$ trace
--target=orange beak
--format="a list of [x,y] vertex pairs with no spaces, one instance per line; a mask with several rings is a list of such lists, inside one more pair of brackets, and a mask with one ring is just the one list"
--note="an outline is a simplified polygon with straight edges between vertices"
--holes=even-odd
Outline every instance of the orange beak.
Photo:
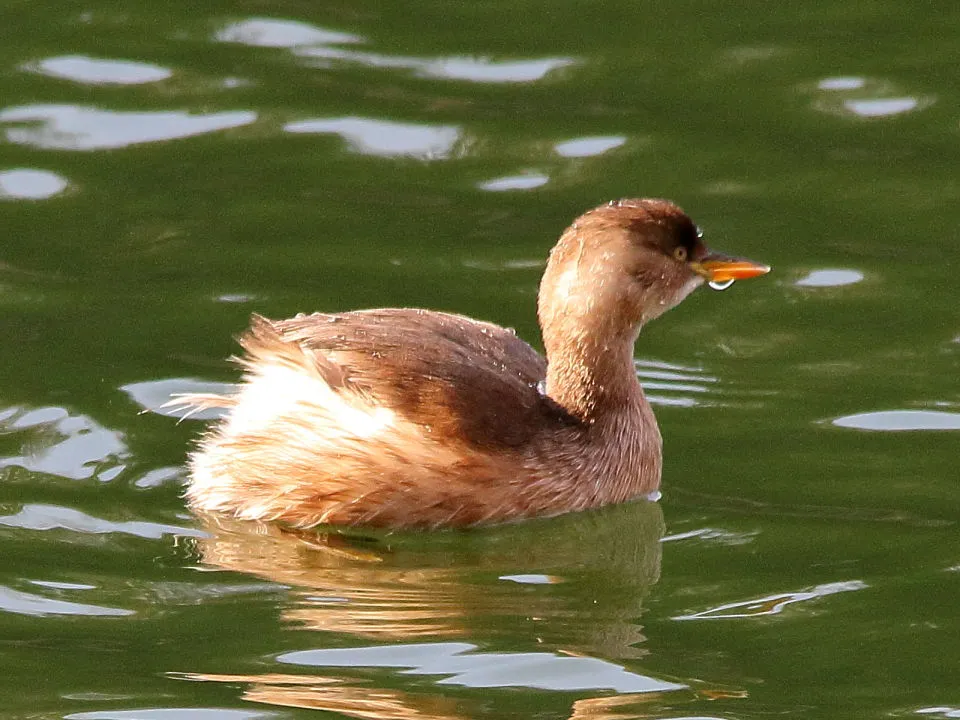
[[769,272],[771,268],[766,265],[742,258],[734,258],[715,253],[711,253],[698,261],[691,262],[691,268],[711,282],[721,282],[747,279],[763,275]]

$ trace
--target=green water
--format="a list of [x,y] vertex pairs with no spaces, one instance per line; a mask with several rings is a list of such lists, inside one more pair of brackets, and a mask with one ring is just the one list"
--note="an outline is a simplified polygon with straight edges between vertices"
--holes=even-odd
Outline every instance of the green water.
[[[960,472],[960,321],[957,310],[960,108],[960,7],[891,2],[738,3],[375,3],[3,3],[0,57],[0,444],[0,712],[6,717],[116,719],[307,717],[307,707],[350,718],[943,718],[960,716]],[[623,196],[666,196],[686,207],[712,246],[773,264],[773,274],[720,293],[700,291],[645,330],[637,347],[638,370],[655,404],[666,445],[662,501],[484,531],[414,535],[300,536],[194,518],[179,499],[185,451],[204,425],[145,412],[176,391],[237,378],[225,359],[251,311],[282,318],[302,310],[424,305],[511,325],[536,344],[535,295],[542,261],[562,227],[588,206]]]

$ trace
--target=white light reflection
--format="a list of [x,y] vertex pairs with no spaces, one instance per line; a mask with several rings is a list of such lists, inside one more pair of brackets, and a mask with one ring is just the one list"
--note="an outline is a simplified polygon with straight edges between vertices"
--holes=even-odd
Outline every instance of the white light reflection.
[[795,285],[803,287],[835,287],[853,284],[864,280],[864,274],[860,271],[848,269],[824,269],[812,271],[807,275],[796,282]]
[[197,529],[147,521],[112,521],[86,514],[73,508],[37,503],[25,504],[18,513],[0,517],[0,525],[34,531],[66,530],[84,534],[121,534],[134,536],[146,539],[160,539],[166,536],[206,537],[205,533]]
[[627,138],[623,136],[600,136],[596,137],[587,137],[575,139],[559,143],[554,148],[559,155],[569,158],[591,157],[600,155],[625,144]]
[[935,707],[929,707],[916,710],[914,713],[924,715],[938,715],[945,718],[960,718],[960,708],[955,708],[947,706],[937,706]]
[[417,77],[451,80],[462,80],[480,83],[521,83],[542,80],[549,72],[575,64],[572,58],[544,58],[529,60],[498,61],[487,58],[475,58],[464,56],[425,58],[386,55],[354,51],[323,46],[319,47],[299,48],[295,51],[298,55],[320,61],[328,68],[335,61],[357,64],[373,68],[412,70]]
[[460,137],[460,130],[455,126],[436,126],[411,123],[402,123],[358,117],[343,117],[339,118],[315,119],[289,123],[283,127],[286,132],[297,133],[338,134],[355,153],[385,157],[415,157],[423,159],[440,159],[449,157],[453,152]]
[[0,123],[12,123],[16,125],[5,130],[6,139],[12,143],[46,149],[89,150],[120,148],[138,144],[183,138],[246,125],[255,121],[258,115],[251,111],[220,112],[205,115],[174,111],[152,112],[117,112],[82,106],[41,104],[8,108],[0,112]]
[[172,74],[171,70],[155,65],[132,61],[98,59],[77,55],[75,56],[59,56],[42,60],[35,64],[25,65],[24,70],[52,77],[93,85],[104,84],[131,85],[151,83],[169,78]]
[[884,117],[901,114],[912,111],[920,107],[921,102],[918,98],[910,97],[901,97],[899,98],[886,98],[855,100],[848,100],[844,102],[844,107],[855,115],[866,118]]
[[95,476],[104,481],[114,478],[123,468],[123,462],[129,455],[122,433],[105,428],[86,415],[71,415],[65,408],[47,407],[27,411],[16,408],[0,422],[0,431],[11,439],[20,436],[20,455],[0,457],[0,468],[14,466],[33,472],[44,473],[77,480],[87,479]]
[[847,76],[845,77],[837,77],[825,78],[818,83],[818,88],[822,90],[840,91],[861,89],[865,86],[866,82],[862,77]]
[[199,707],[177,707],[175,708],[145,708],[133,710],[108,710],[81,712],[74,713],[63,716],[64,720],[272,720],[276,718],[288,717],[275,712],[246,710],[227,708]]
[[190,378],[170,378],[127,384],[119,388],[146,411],[164,416],[196,420],[204,420],[217,419],[223,416],[226,411],[222,408],[208,408],[196,411],[179,405],[164,406],[179,395],[194,394],[210,394],[228,396],[236,393],[239,387],[234,384],[198,380]]
[[115,608],[57,600],[15,590],[9,587],[0,585],[0,612],[39,617],[55,615],[106,616],[129,616],[135,614],[134,611],[120,608]]
[[860,580],[853,580],[819,585],[808,591],[785,593],[723,605],[693,614],[673,617],[674,620],[686,620],[747,618],[779,614],[789,605],[843,592],[857,591],[870,587]]
[[508,687],[522,687],[562,691],[570,691],[602,689],[625,693],[663,692],[683,689],[687,686],[633,673],[616,664],[595,658],[563,656],[543,652],[525,653],[476,652],[476,646],[468,643],[448,642],[295,651],[280,655],[277,659],[280,663],[318,667],[376,667],[401,669],[407,674],[445,676],[435,683],[441,685],[460,685],[473,688]]
[[541,187],[549,182],[549,176],[544,174],[536,173],[531,172],[512,176],[507,176],[486,181],[478,184],[477,187],[482,190],[494,192],[500,192],[518,190],[529,190]]
[[894,410],[888,411],[869,412],[840,417],[833,420],[832,424],[839,427],[852,428],[873,431],[933,431],[960,430],[960,413],[925,410]]
[[714,397],[719,390],[715,387],[720,378],[706,374],[702,368],[684,366],[652,360],[635,360],[636,372],[651,404],[663,406],[682,407],[694,407],[702,405],[715,404]]
[[38,200],[50,198],[60,193],[68,187],[68,181],[55,173],[47,171],[23,168],[0,171],[0,199],[19,200]]
[[257,47],[291,48],[306,45],[347,44],[364,42],[364,38],[356,35],[325,29],[301,22],[266,18],[253,18],[229,24],[218,31],[214,36],[215,41],[241,44]]
[[214,36],[215,41],[244,44],[249,46],[287,48],[323,67],[330,67],[336,64],[354,64],[374,68],[410,70],[418,77],[468,81],[480,83],[520,83],[540,80],[552,71],[574,64],[573,58],[560,57],[519,60],[495,60],[481,57],[455,56],[428,58],[362,52],[337,46],[367,43],[367,39],[358,35],[327,29],[300,22],[263,18],[252,18],[222,27]]

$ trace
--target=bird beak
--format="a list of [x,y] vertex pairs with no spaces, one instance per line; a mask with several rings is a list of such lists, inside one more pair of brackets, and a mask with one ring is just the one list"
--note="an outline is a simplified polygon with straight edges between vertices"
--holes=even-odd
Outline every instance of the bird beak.
[[752,278],[768,273],[771,268],[766,265],[743,258],[736,258],[714,253],[710,253],[701,259],[690,263],[692,270],[712,282],[722,282]]

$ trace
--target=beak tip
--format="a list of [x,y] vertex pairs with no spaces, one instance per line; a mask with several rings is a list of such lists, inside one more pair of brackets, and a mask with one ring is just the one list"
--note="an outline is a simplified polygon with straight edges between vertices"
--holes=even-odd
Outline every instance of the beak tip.
[[702,262],[700,266],[708,279],[718,282],[723,282],[727,280],[744,280],[764,275],[770,272],[772,268],[768,265],[740,258],[714,257]]

